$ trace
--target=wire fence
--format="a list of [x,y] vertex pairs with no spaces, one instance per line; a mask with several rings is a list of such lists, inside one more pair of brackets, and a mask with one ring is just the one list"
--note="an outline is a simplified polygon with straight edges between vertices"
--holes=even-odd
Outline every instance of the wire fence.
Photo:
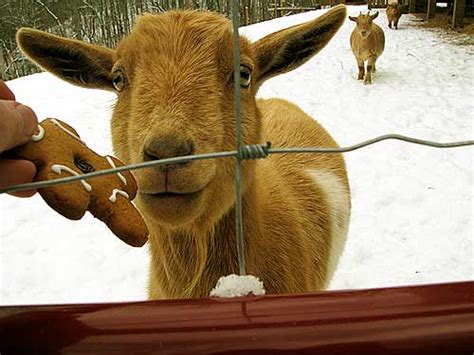
[[240,43],[239,26],[240,22],[239,13],[239,0],[233,0],[231,7],[231,14],[233,29],[233,60],[234,66],[233,70],[234,86],[234,102],[236,126],[236,171],[235,175],[236,201],[235,207],[236,215],[236,233],[237,253],[239,269],[239,275],[246,275],[245,263],[242,213],[241,184],[241,165],[243,157],[242,154],[242,142],[241,119],[241,108],[240,65]]
[[[474,146],[474,140],[451,142],[442,143],[428,140],[424,140],[398,134],[387,134],[363,141],[350,146],[336,148],[318,147],[297,147],[271,148],[271,142],[260,145],[245,145],[241,147],[241,160],[254,159],[262,159],[272,154],[307,153],[332,154],[352,152],[383,141],[390,140],[396,140],[436,148],[457,148],[469,146]],[[148,168],[160,165],[175,164],[188,162],[196,160],[237,157],[237,150],[233,151],[228,151],[191,155],[164,159],[126,165],[114,168],[101,170],[77,176],[73,176],[44,181],[13,185],[5,188],[0,188],[0,194],[36,189],[44,188],[56,185],[61,185],[102,176],[115,174],[119,172]]]
[[271,148],[271,143],[251,145],[242,145],[241,122],[240,61],[239,30],[239,5],[238,0],[233,0],[232,5],[233,43],[234,73],[234,93],[236,125],[236,150],[193,155],[150,161],[97,171],[77,176],[73,176],[51,180],[15,185],[0,189],[0,194],[43,188],[71,183],[77,181],[118,173],[118,172],[149,168],[160,165],[181,163],[205,159],[214,159],[234,157],[236,161],[235,186],[236,198],[236,238],[238,257],[239,273],[244,276],[246,272],[244,254],[244,244],[242,214],[241,183],[241,167],[243,160],[252,159],[261,159],[273,154],[304,153],[334,154],[351,152],[386,140],[395,140],[437,148],[454,148],[474,145],[474,140],[443,143],[415,138],[398,134],[389,134],[370,139],[350,146],[337,148],[319,147],[299,147]]

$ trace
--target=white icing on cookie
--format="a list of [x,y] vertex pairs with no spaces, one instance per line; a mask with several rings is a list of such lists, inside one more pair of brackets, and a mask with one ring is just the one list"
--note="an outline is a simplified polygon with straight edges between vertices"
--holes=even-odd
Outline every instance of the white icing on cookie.
[[44,128],[40,125],[38,123],[38,128],[39,132],[38,133],[33,135],[31,139],[32,141],[36,142],[42,140],[44,138],[45,132]]
[[[117,174],[119,178],[124,184],[125,186],[127,185],[127,181],[123,174],[122,175],[119,171]],[[116,166],[112,158],[108,156],[105,157],[109,163],[112,167],[112,168],[116,168]]]
[[78,140],[85,144],[78,136],[71,131],[60,124],[60,122],[55,119],[51,119],[51,122],[63,130],[68,134]]
[[113,189],[112,195],[109,198],[109,200],[113,203],[115,203],[117,199],[117,194],[121,195],[129,199],[129,195],[124,191],[117,189]]
[[[78,173],[72,169],[66,166],[58,164],[54,164],[51,168],[53,172],[58,173],[56,174],[61,174],[62,171],[66,171],[73,175],[78,176],[83,175]],[[93,187],[84,180],[80,180],[81,183],[87,192],[91,192]]]

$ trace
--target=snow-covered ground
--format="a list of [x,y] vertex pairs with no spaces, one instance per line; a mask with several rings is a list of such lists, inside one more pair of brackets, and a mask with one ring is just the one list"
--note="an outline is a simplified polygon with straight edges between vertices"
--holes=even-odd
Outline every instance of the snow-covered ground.
[[[442,150],[396,142],[385,142],[372,147],[346,154],[346,158],[352,191],[353,210],[348,242],[330,289],[361,288],[467,280],[473,280],[473,210],[474,187],[473,148]],[[403,15],[398,31],[388,30],[383,9],[376,21],[385,29],[386,49],[378,63],[372,86],[365,86],[357,79],[357,68],[348,40],[355,23],[347,21],[326,48],[312,60],[297,70],[270,80],[260,90],[259,97],[283,97],[295,102],[324,125],[341,145],[349,145],[378,135],[394,132],[437,141],[473,140],[474,104],[474,56],[472,46],[455,46],[433,32],[409,26],[410,16]],[[148,263],[147,248],[132,248],[120,241],[101,223],[89,215],[79,221],[69,221],[48,208],[39,195],[29,199],[19,199],[2,194],[0,198],[0,304],[32,304],[145,300]],[[40,118],[53,117],[64,120],[74,126],[88,145],[103,155],[111,153],[109,119],[115,96],[110,93],[78,88],[62,82],[48,74],[37,74],[8,82],[18,99],[34,108]],[[278,19],[245,28],[241,31],[253,40],[276,30],[317,17],[323,10]],[[349,7],[349,14],[356,15],[366,7]]]

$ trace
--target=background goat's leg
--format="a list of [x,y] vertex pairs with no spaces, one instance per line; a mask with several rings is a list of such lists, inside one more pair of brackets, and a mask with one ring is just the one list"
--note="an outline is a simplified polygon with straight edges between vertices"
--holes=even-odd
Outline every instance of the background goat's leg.
[[358,80],[360,80],[364,79],[365,70],[364,69],[364,61],[360,59],[357,59],[358,69],[359,69],[358,76]]
[[366,84],[372,84],[371,75],[375,68],[376,57],[374,56],[372,56],[368,58],[367,69],[364,82]]

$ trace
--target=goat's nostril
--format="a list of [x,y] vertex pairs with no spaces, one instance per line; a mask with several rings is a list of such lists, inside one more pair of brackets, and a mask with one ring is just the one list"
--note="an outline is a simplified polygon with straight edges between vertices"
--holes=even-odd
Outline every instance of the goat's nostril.
[[[153,140],[146,145],[144,151],[144,160],[147,161],[164,159],[190,155],[194,154],[195,149],[192,141],[188,140],[181,140],[175,137],[162,137]],[[187,164],[185,162],[177,164]]]
[[148,148],[146,148],[144,152],[144,160],[147,161],[157,160],[161,159],[156,155],[156,152],[151,150]]

